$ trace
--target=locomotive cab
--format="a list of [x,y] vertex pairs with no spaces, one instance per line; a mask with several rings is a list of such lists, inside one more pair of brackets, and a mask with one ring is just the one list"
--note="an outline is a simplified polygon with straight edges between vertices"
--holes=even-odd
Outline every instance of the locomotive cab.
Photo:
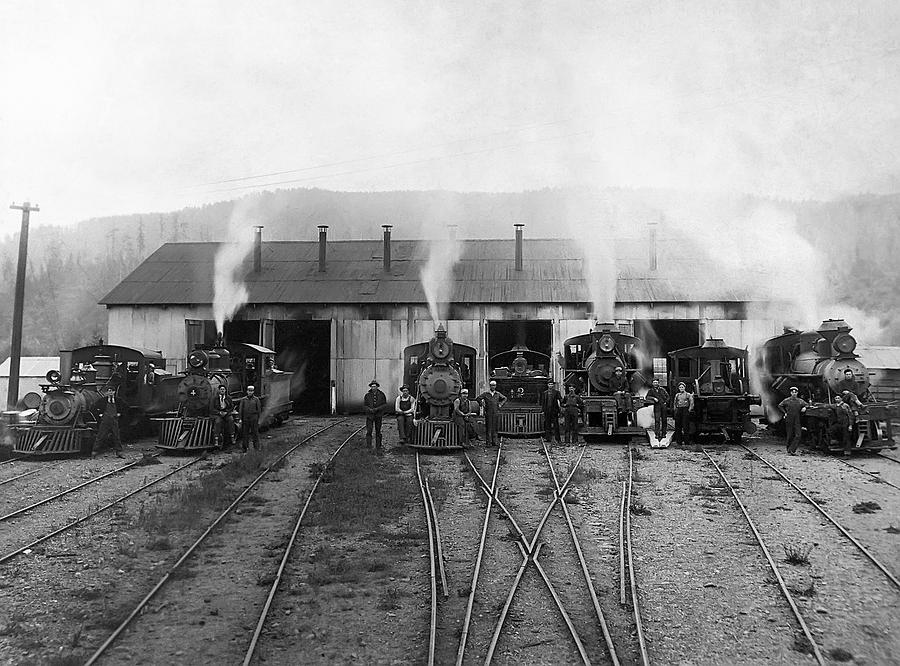
[[698,435],[723,433],[727,440],[739,442],[744,433],[751,434],[756,431],[756,425],[750,420],[750,406],[762,404],[760,397],[749,393],[747,362],[748,351],[727,346],[722,339],[709,338],[703,345],[680,349],[670,353],[672,371],[669,377],[669,391],[673,396],[682,381],[694,396],[694,411],[691,415],[691,422],[694,432]]

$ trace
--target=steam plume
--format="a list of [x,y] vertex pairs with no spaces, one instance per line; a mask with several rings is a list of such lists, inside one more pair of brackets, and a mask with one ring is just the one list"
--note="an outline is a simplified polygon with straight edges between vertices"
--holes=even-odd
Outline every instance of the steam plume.
[[428,302],[430,315],[435,327],[447,314],[446,307],[452,295],[454,284],[453,268],[462,255],[462,243],[449,235],[442,238],[429,240],[429,254],[427,262],[421,271],[420,278]]
[[234,314],[250,297],[243,280],[244,262],[252,250],[254,242],[252,227],[258,223],[254,217],[252,200],[241,200],[234,207],[228,225],[228,241],[220,245],[214,261],[214,297],[213,310],[217,332],[224,332],[224,321],[231,318]]

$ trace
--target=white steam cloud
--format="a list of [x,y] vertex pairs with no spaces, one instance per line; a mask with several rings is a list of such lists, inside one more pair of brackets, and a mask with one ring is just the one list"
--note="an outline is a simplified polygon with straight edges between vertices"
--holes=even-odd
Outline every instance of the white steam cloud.
[[449,235],[442,238],[429,240],[429,257],[420,274],[420,278],[428,303],[430,315],[435,327],[447,316],[447,305],[451,297],[454,284],[453,268],[460,258],[462,253],[462,243]]
[[258,223],[254,218],[252,200],[240,200],[234,207],[228,225],[228,240],[220,245],[214,261],[214,296],[213,311],[217,332],[224,332],[224,321],[231,318],[240,307],[248,301],[249,294],[243,279],[245,269],[244,262],[253,250],[254,240],[254,232],[252,227]]
[[599,322],[612,322],[614,318],[614,309],[616,297],[617,275],[617,269],[615,255],[615,248],[609,229],[604,233],[603,227],[593,226],[593,233],[580,236],[587,241],[580,244],[584,258],[584,273],[592,305],[592,312]]

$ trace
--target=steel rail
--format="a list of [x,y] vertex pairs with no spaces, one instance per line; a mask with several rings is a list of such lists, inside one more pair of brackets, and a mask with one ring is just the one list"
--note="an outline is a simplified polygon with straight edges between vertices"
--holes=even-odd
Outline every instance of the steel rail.
[[749,452],[769,467],[787,483],[799,493],[824,517],[833,525],[865,555],[891,582],[896,588],[900,589],[900,581],[867,549],[855,538],[812,498],[791,480],[779,469],[773,465],[767,460],[751,449],[743,445],[742,446],[745,450]]
[[[568,491],[568,487],[586,448],[582,447],[577,463],[567,478],[561,494],[555,492],[553,501],[549,504],[542,517],[531,541],[528,540],[510,512],[496,495],[496,492],[491,492],[483,478],[474,466],[470,459],[466,456],[471,468],[478,478],[483,492],[490,497],[493,495],[495,500],[504,512],[519,537],[521,544],[525,545],[523,556],[528,560],[536,561],[536,543],[548,518],[557,502],[563,500]],[[567,619],[567,615],[548,577],[542,573],[542,579],[547,586],[559,609],[576,645],[580,645],[581,641],[574,626]],[[498,639],[510,606],[505,605],[495,625],[494,633]],[[485,663],[490,663],[496,646],[496,641],[492,640]],[[515,580],[509,594],[510,604],[516,592],[519,582]],[[539,574],[544,570],[537,566]]]
[[192,466],[203,459],[198,457],[186,464],[176,468],[154,480],[138,488],[94,511],[47,534],[16,550],[6,554],[0,557],[0,565],[23,553],[27,550],[59,534],[64,532],[111,508],[138,493],[181,471],[186,468]]
[[[461,666],[463,660],[468,634],[478,577],[482,560],[488,525],[492,507],[496,492],[496,481],[498,473],[502,448],[502,440],[498,447],[492,481],[488,498],[478,551],[472,582],[469,593],[466,611],[456,659],[456,665]],[[467,460],[472,464],[467,455]]]
[[891,482],[884,479],[878,474],[864,469],[860,467],[858,467],[842,457],[839,457],[835,459],[860,472],[870,476],[879,483],[887,485],[899,490],[900,490],[900,486],[895,485]]
[[214,521],[171,567],[169,570],[113,632],[97,649],[86,662],[84,666],[90,666],[95,663],[126,628],[137,615],[141,613],[148,603],[169,580],[175,572],[193,553],[209,535],[230,513],[259,482],[284,459],[309,440],[345,421],[345,419],[328,425],[305,438],[282,454],[260,473]]
[[434,527],[438,566],[442,585],[442,592],[445,599],[449,597],[443,554],[442,542],[436,510],[430,489],[430,485],[427,476],[425,478],[425,489],[430,509]]
[[820,666],[825,666],[825,662],[818,645],[816,643],[793,598],[788,589],[786,584],[760,534],[736,491],[719,466],[704,447],[703,452],[715,468],[720,477],[729,489],[745,518],[766,558],[776,578],[782,593],[790,607],[813,651],[813,655]]
[[0,517],[0,523],[7,520],[69,494],[89,485],[97,482],[105,478],[129,469],[139,464],[142,460],[138,460],[106,473],[44,499]]
[[14,463],[19,461],[21,459],[15,458],[11,458],[3,461],[0,461],[0,465],[4,465]]
[[[549,579],[545,571],[536,557],[531,557],[532,561],[541,577],[546,584],[556,605],[560,612],[576,644],[577,649],[585,666],[590,666],[591,662],[582,642],[573,623],[567,613],[558,594]],[[528,558],[522,543],[516,542],[524,558]]]
[[[523,554],[523,558],[515,577],[513,585],[501,610],[500,617],[505,618],[508,613],[514,598],[515,593],[527,567],[530,558]],[[490,664],[502,631],[503,623],[498,621],[494,629],[484,664]],[[543,546],[543,543],[539,543],[535,551],[535,557],[539,556],[540,550]],[[522,544],[518,543],[521,550]]]
[[900,464],[900,460],[897,459],[890,456],[878,453],[877,456],[884,459]]
[[[572,519],[564,500],[561,505],[573,542],[596,615],[602,631],[612,663],[616,666],[620,663],[604,616],[602,612],[578,538]],[[546,443],[542,442],[543,450],[548,462],[557,493],[562,492]]]
[[642,625],[633,559],[631,524],[631,504],[633,489],[633,460],[632,449],[629,444],[628,448],[629,458],[629,473],[625,515],[625,533],[627,540],[627,560],[632,601],[632,607],[636,625],[636,632],[643,665],[648,666],[650,662]]
[[626,603],[626,585],[625,552],[624,532],[625,524],[626,483],[623,479],[622,485],[619,520],[619,552],[620,604],[624,606]]
[[319,484],[327,471],[329,465],[348,442],[362,431],[362,426],[347,437],[330,456],[325,466],[321,471],[312,487],[297,519],[290,538],[283,555],[274,580],[271,585],[267,598],[261,613],[243,661],[243,666],[248,666],[251,662],[277,590],[279,586],[299,532],[302,521],[311,502],[313,496]]
[[431,511],[427,498],[420,465],[420,456],[417,449],[416,454],[416,471],[425,514],[428,533],[429,553],[431,602],[429,636],[429,644],[427,664],[433,666],[434,662],[436,635],[437,609],[437,594],[434,535]]
[[36,469],[31,471],[23,473],[5,480],[0,481],[0,486],[1,486],[14,481],[18,479],[26,477],[41,471],[40,469]]

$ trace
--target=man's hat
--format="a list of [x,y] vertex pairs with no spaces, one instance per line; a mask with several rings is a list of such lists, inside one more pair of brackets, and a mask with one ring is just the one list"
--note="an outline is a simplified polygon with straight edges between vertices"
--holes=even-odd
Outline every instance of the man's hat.
[[678,387],[686,387],[686,384],[683,382],[679,382]]
[[788,390],[793,391],[799,391],[798,387],[794,386],[793,386]]
[[617,367],[616,366],[615,371],[623,371],[623,368],[621,367]]
[[[409,388],[408,386],[404,384],[405,385],[400,386],[400,390],[409,390]],[[376,386],[378,385],[377,382],[375,382]],[[370,385],[371,387],[371,384]]]
[[844,370],[844,374],[853,374],[853,371],[850,369],[848,368]]
[[380,387],[380,385],[378,381],[373,379],[369,384],[368,386],[370,387],[374,386],[376,387]]
[[548,385],[553,384],[555,384],[554,380],[551,379],[547,381]]
[[467,393],[469,392],[467,388],[462,388],[461,391],[461,393]]

